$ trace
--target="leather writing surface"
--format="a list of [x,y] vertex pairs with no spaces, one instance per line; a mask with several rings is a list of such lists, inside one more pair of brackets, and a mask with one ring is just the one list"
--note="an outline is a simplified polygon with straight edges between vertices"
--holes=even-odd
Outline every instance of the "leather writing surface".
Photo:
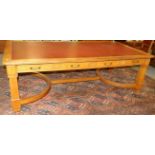
[[109,42],[61,42],[38,42],[28,41],[22,42],[15,41],[12,45],[12,59],[27,59],[54,58],[71,58],[90,57],[99,57],[118,56],[137,55],[144,55],[145,53],[138,52],[137,49],[135,49],[128,47],[116,42],[117,43]]

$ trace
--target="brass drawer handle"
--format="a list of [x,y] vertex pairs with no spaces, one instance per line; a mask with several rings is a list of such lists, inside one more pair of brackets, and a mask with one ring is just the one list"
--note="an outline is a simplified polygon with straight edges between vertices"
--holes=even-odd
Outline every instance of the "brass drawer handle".
[[41,66],[37,66],[39,67],[30,67],[30,70],[40,70],[41,68]]
[[73,64],[69,67],[74,68],[79,68],[80,66],[80,64],[73,65]]

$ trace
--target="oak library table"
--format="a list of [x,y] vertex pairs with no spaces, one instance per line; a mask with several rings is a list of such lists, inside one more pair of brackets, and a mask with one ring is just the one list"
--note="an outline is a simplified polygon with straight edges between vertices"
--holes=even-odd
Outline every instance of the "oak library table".
[[[116,87],[127,88],[132,88],[138,90],[140,90],[143,84],[146,71],[150,61],[154,56],[151,55],[142,51],[117,42],[111,41],[92,41],[66,42],[34,41],[7,41],[6,45],[3,59],[3,63],[6,67],[9,80],[12,107],[15,112],[20,111],[21,105],[31,103],[45,96],[51,88],[51,84],[55,84],[66,83],[87,81],[94,80],[100,80],[105,83]],[[21,99],[20,96],[18,86],[18,73],[33,73],[33,75],[44,80],[47,84],[47,87],[43,91],[36,95],[31,97]],[[134,83],[126,84],[114,82],[104,78],[100,73],[100,69],[106,68],[125,67],[127,66],[140,66]],[[51,80],[39,72],[54,71],[58,71],[81,70],[87,70],[90,69],[96,69],[96,77],[90,77],[71,79],[63,79]]]

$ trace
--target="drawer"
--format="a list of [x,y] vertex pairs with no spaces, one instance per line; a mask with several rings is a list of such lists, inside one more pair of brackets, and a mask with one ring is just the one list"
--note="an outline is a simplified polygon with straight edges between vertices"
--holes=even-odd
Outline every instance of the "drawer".
[[88,69],[96,67],[97,63],[92,63],[94,64],[88,63],[62,63],[58,64],[50,64],[34,65],[21,65],[17,66],[18,73],[19,72],[30,72],[45,71],[58,71],[69,70],[73,70]]
[[106,68],[120,67],[140,65],[141,64],[145,61],[141,59],[142,60],[128,60],[112,61],[97,62],[93,62],[77,63],[65,63],[53,64],[49,64],[33,65],[21,65],[17,66],[18,73],[19,72],[31,72],[48,71],[56,71],[73,70],[78,70],[89,69]]

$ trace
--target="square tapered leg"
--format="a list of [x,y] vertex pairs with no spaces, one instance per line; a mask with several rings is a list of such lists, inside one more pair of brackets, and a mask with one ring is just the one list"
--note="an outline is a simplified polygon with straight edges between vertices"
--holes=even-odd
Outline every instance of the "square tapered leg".
[[8,65],[7,70],[9,81],[10,89],[11,99],[11,103],[13,110],[13,111],[17,112],[20,111],[21,106],[20,101],[19,93],[18,84],[18,78],[17,80],[18,76],[18,73],[16,71],[16,67],[14,66],[9,66]]
[[141,65],[138,72],[136,79],[136,90],[140,90],[143,86],[146,73],[150,62],[150,60],[144,60],[146,61],[142,64]]

